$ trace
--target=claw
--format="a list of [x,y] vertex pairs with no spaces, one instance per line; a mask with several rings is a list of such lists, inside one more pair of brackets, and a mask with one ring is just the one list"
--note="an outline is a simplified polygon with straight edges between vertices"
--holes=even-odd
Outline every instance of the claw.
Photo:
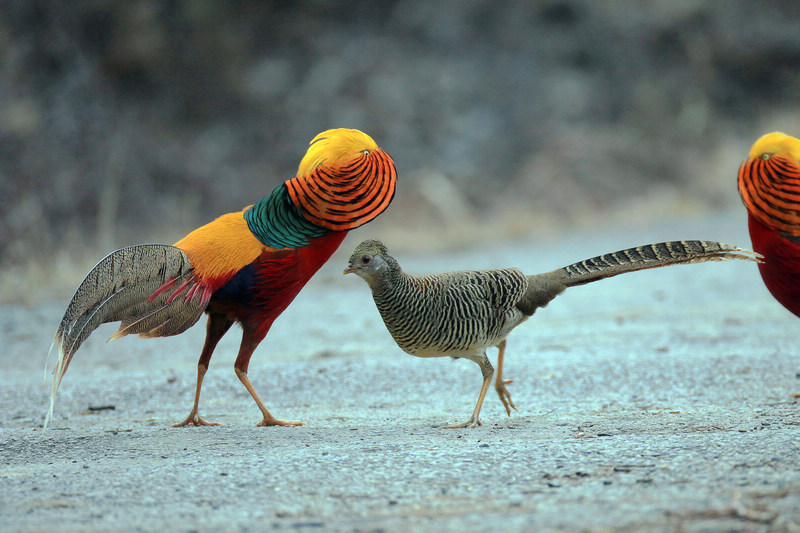
[[201,426],[221,426],[222,424],[214,422],[208,422],[202,419],[196,412],[191,412],[188,417],[181,422],[169,425],[172,427],[184,427],[188,425]]
[[511,409],[518,410],[511,399],[511,393],[507,390],[506,385],[513,383],[514,380],[505,380],[500,383],[496,383],[496,390],[500,399],[504,406],[509,417]]
[[443,426],[439,429],[451,429],[468,428],[472,428],[483,425],[480,419],[473,416],[464,423],[451,425]]
[[307,424],[300,421],[289,421],[281,420],[274,418],[267,419],[266,417],[256,425],[256,427],[277,426],[303,426]]

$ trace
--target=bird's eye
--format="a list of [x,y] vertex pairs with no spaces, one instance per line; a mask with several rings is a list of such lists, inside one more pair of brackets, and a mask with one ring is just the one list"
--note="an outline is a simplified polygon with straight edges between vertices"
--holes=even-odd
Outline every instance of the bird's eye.
[[769,160],[772,154],[768,153],[765,153],[761,156],[764,161],[765,161]]
[[371,257],[367,255],[363,255],[361,259],[361,263],[364,265],[368,265],[370,263],[371,259]]
[[369,150],[363,150],[362,154],[365,156],[369,156],[370,152]]

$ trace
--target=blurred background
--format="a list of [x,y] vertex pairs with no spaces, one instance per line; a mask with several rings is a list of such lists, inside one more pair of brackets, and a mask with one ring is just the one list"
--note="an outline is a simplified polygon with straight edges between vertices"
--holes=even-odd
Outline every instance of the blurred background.
[[311,137],[329,127],[352,127],[367,132],[394,157],[401,178],[392,208],[363,230],[390,242],[394,249],[436,250],[593,226],[609,221],[630,222],[738,207],[735,172],[760,134],[777,129],[800,134],[800,2],[769,0],[694,1],[690,0],[395,1],[33,0],[0,0],[0,302],[24,301],[37,291],[72,291],[88,268],[109,251],[136,242],[173,242],[198,225],[260,199],[284,179],[292,177]]

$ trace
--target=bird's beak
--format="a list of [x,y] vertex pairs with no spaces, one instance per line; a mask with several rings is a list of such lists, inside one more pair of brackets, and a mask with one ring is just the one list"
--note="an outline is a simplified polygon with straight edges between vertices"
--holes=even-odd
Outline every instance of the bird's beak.
[[345,275],[350,273],[354,273],[356,270],[356,268],[351,265],[353,264],[348,264],[348,267],[343,271],[343,275]]

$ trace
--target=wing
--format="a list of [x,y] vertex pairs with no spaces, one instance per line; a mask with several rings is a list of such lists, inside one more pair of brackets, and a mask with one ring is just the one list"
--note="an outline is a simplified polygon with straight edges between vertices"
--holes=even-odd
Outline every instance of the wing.
[[479,271],[468,271],[440,274],[450,279],[442,284],[445,288],[440,301],[440,309],[438,313],[438,330],[450,332],[442,340],[440,348],[449,351],[468,351],[493,345],[521,321],[522,315],[515,306],[526,290],[528,282],[526,277],[521,270],[514,268],[497,270]]

